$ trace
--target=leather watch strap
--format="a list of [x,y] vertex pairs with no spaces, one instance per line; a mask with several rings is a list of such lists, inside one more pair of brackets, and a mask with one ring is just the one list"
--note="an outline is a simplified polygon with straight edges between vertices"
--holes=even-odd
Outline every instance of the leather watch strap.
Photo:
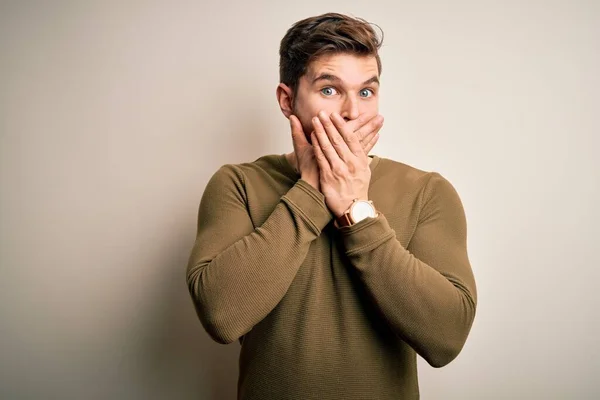
[[[368,200],[360,200],[357,198],[353,200],[353,201],[349,208],[339,217],[335,220],[334,225],[338,228],[347,227],[345,226],[350,226],[356,223],[356,222],[352,216],[353,210],[357,203],[368,203],[372,209],[375,215],[372,217],[377,217],[379,214],[375,208],[372,201]],[[370,218],[367,215],[366,218]],[[362,217],[359,221],[363,219]]]
[[338,228],[344,227],[347,226],[352,225],[352,221],[349,214],[349,210],[348,210],[338,218],[335,221]]

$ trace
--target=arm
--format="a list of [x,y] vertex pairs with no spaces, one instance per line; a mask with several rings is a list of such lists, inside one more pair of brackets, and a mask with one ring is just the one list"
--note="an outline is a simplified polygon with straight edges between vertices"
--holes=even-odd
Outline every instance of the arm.
[[[403,247],[383,215],[371,220],[366,220],[341,230],[349,261],[358,271],[375,304],[394,331],[434,367],[444,366],[457,356],[464,344],[474,318],[476,303],[476,288],[466,249],[466,222],[463,208],[458,195],[450,183],[438,174],[430,173],[418,205],[419,219],[407,250]],[[313,119],[312,145],[319,168],[320,184],[327,205],[336,217],[342,215],[354,199],[367,199],[370,176],[366,154],[358,144],[358,139],[339,114],[328,115],[321,111],[318,118]]]
[[248,214],[242,173],[230,164],[218,170],[208,182],[199,207],[197,237],[187,266],[187,282],[198,316],[207,332],[219,343],[231,343],[249,331],[275,307],[286,293],[308,251],[310,244],[332,218],[323,200],[323,195],[303,180],[299,180],[281,199],[262,226],[255,228]]
[[407,249],[402,246],[383,215],[373,219],[368,219],[340,230],[350,262],[358,271],[374,303],[395,332],[421,355],[431,366],[438,367],[446,365],[456,357],[463,347],[475,316],[476,302],[476,286],[468,258],[466,244],[466,221],[463,207],[458,195],[450,183],[437,173],[432,173],[422,193],[418,223]]

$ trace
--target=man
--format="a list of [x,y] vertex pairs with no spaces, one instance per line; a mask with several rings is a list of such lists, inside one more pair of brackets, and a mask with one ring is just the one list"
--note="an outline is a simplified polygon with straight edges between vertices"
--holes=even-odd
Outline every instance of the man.
[[417,353],[435,367],[445,366],[459,354],[470,330],[476,309],[476,288],[466,249],[466,223],[462,204],[452,185],[438,173],[426,172],[396,161],[367,155],[376,142],[384,118],[378,115],[378,98],[381,64],[377,52],[381,42],[367,22],[338,14],[326,14],[296,22],[282,39],[280,51],[280,82],[276,94],[282,113],[289,119],[294,152],[283,155],[268,155],[250,163],[222,166],[209,181],[200,203],[197,238],[188,264],[187,281],[201,323],[214,340],[224,344],[240,340],[238,399],[418,399]]

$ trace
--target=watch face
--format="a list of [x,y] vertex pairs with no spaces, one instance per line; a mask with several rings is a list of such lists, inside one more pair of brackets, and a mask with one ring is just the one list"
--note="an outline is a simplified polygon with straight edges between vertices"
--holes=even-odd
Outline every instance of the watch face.
[[373,218],[376,216],[376,212],[373,206],[367,201],[362,200],[354,203],[350,212],[352,220],[356,223],[366,218]]

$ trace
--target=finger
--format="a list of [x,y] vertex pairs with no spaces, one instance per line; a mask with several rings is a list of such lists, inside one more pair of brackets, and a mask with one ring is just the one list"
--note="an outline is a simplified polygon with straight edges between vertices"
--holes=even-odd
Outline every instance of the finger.
[[299,171],[299,165],[298,161],[299,159],[298,155],[302,153],[302,150],[308,146],[307,140],[304,134],[302,126],[298,118],[293,115],[290,115],[289,119],[292,138],[293,147],[295,156],[294,159],[294,167],[297,172]]
[[356,131],[356,133],[360,140],[362,141],[367,137],[374,132],[377,133],[381,129],[383,125],[384,119],[382,115],[377,115],[369,120],[369,121]]
[[[367,150],[367,146],[371,141],[376,134],[378,134],[383,125],[381,122],[380,126],[379,124],[375,129],[370,131],[364,136],[360,140],[362,146],[365,151]],[[364,133],[359,133],[360,136]]]
[[318,140],[318,144],[322,152],[331,166],[338,162],[342,162],[340,158],[330,141],[325,131],[325,130],[318,117],[314,117],[312,121],[315,133]]
[[359,129],[365,124],[371,120],[375,115],[375,114],[365,112],[365,113],[360,114],[357,118],[353,120],[347,121],[347,123],[353,131],[355,131]]
[[[364,152],[363,148],[357,136],[352,129],[340,115],[336,113],[332,113],[332,119],[335,126],[339,132],[345,143],[350,152],[356,156],[363,154]],[[344,160],[347,161],[349,157],[345,156]]]
[[338,130],[336,126],[330,118],[324,111],[319,111],[318,116],[319,120],[323,126],[328,137],[330,142],[341,160],[347,161],[350,158],[351,150],[346,142],[345,138]]
[[371,131],[373,132],[368,133],[367,136],[363,137],[360,141],[362,147],[366,152],[366,147],[373,138],[377,133],[376,131]]
[[315,158],[319,168],[320,176],[324,173],[328,175],[330,173],[331,169],[329,162],[327,158],[323,152],[319,141],[315,131],[311,132],[311,141]]
[[367,156],[369,153],[378,141],[380,137],[379,133],[376,133],[373,138],[367,143],[364,151]]
[[310,145],[309,144],[305,135],[301,124],[298,118],[294,115],[290,115],[290,118],[289,118],[291,130],[294,149],[296,152],[303,147]]

